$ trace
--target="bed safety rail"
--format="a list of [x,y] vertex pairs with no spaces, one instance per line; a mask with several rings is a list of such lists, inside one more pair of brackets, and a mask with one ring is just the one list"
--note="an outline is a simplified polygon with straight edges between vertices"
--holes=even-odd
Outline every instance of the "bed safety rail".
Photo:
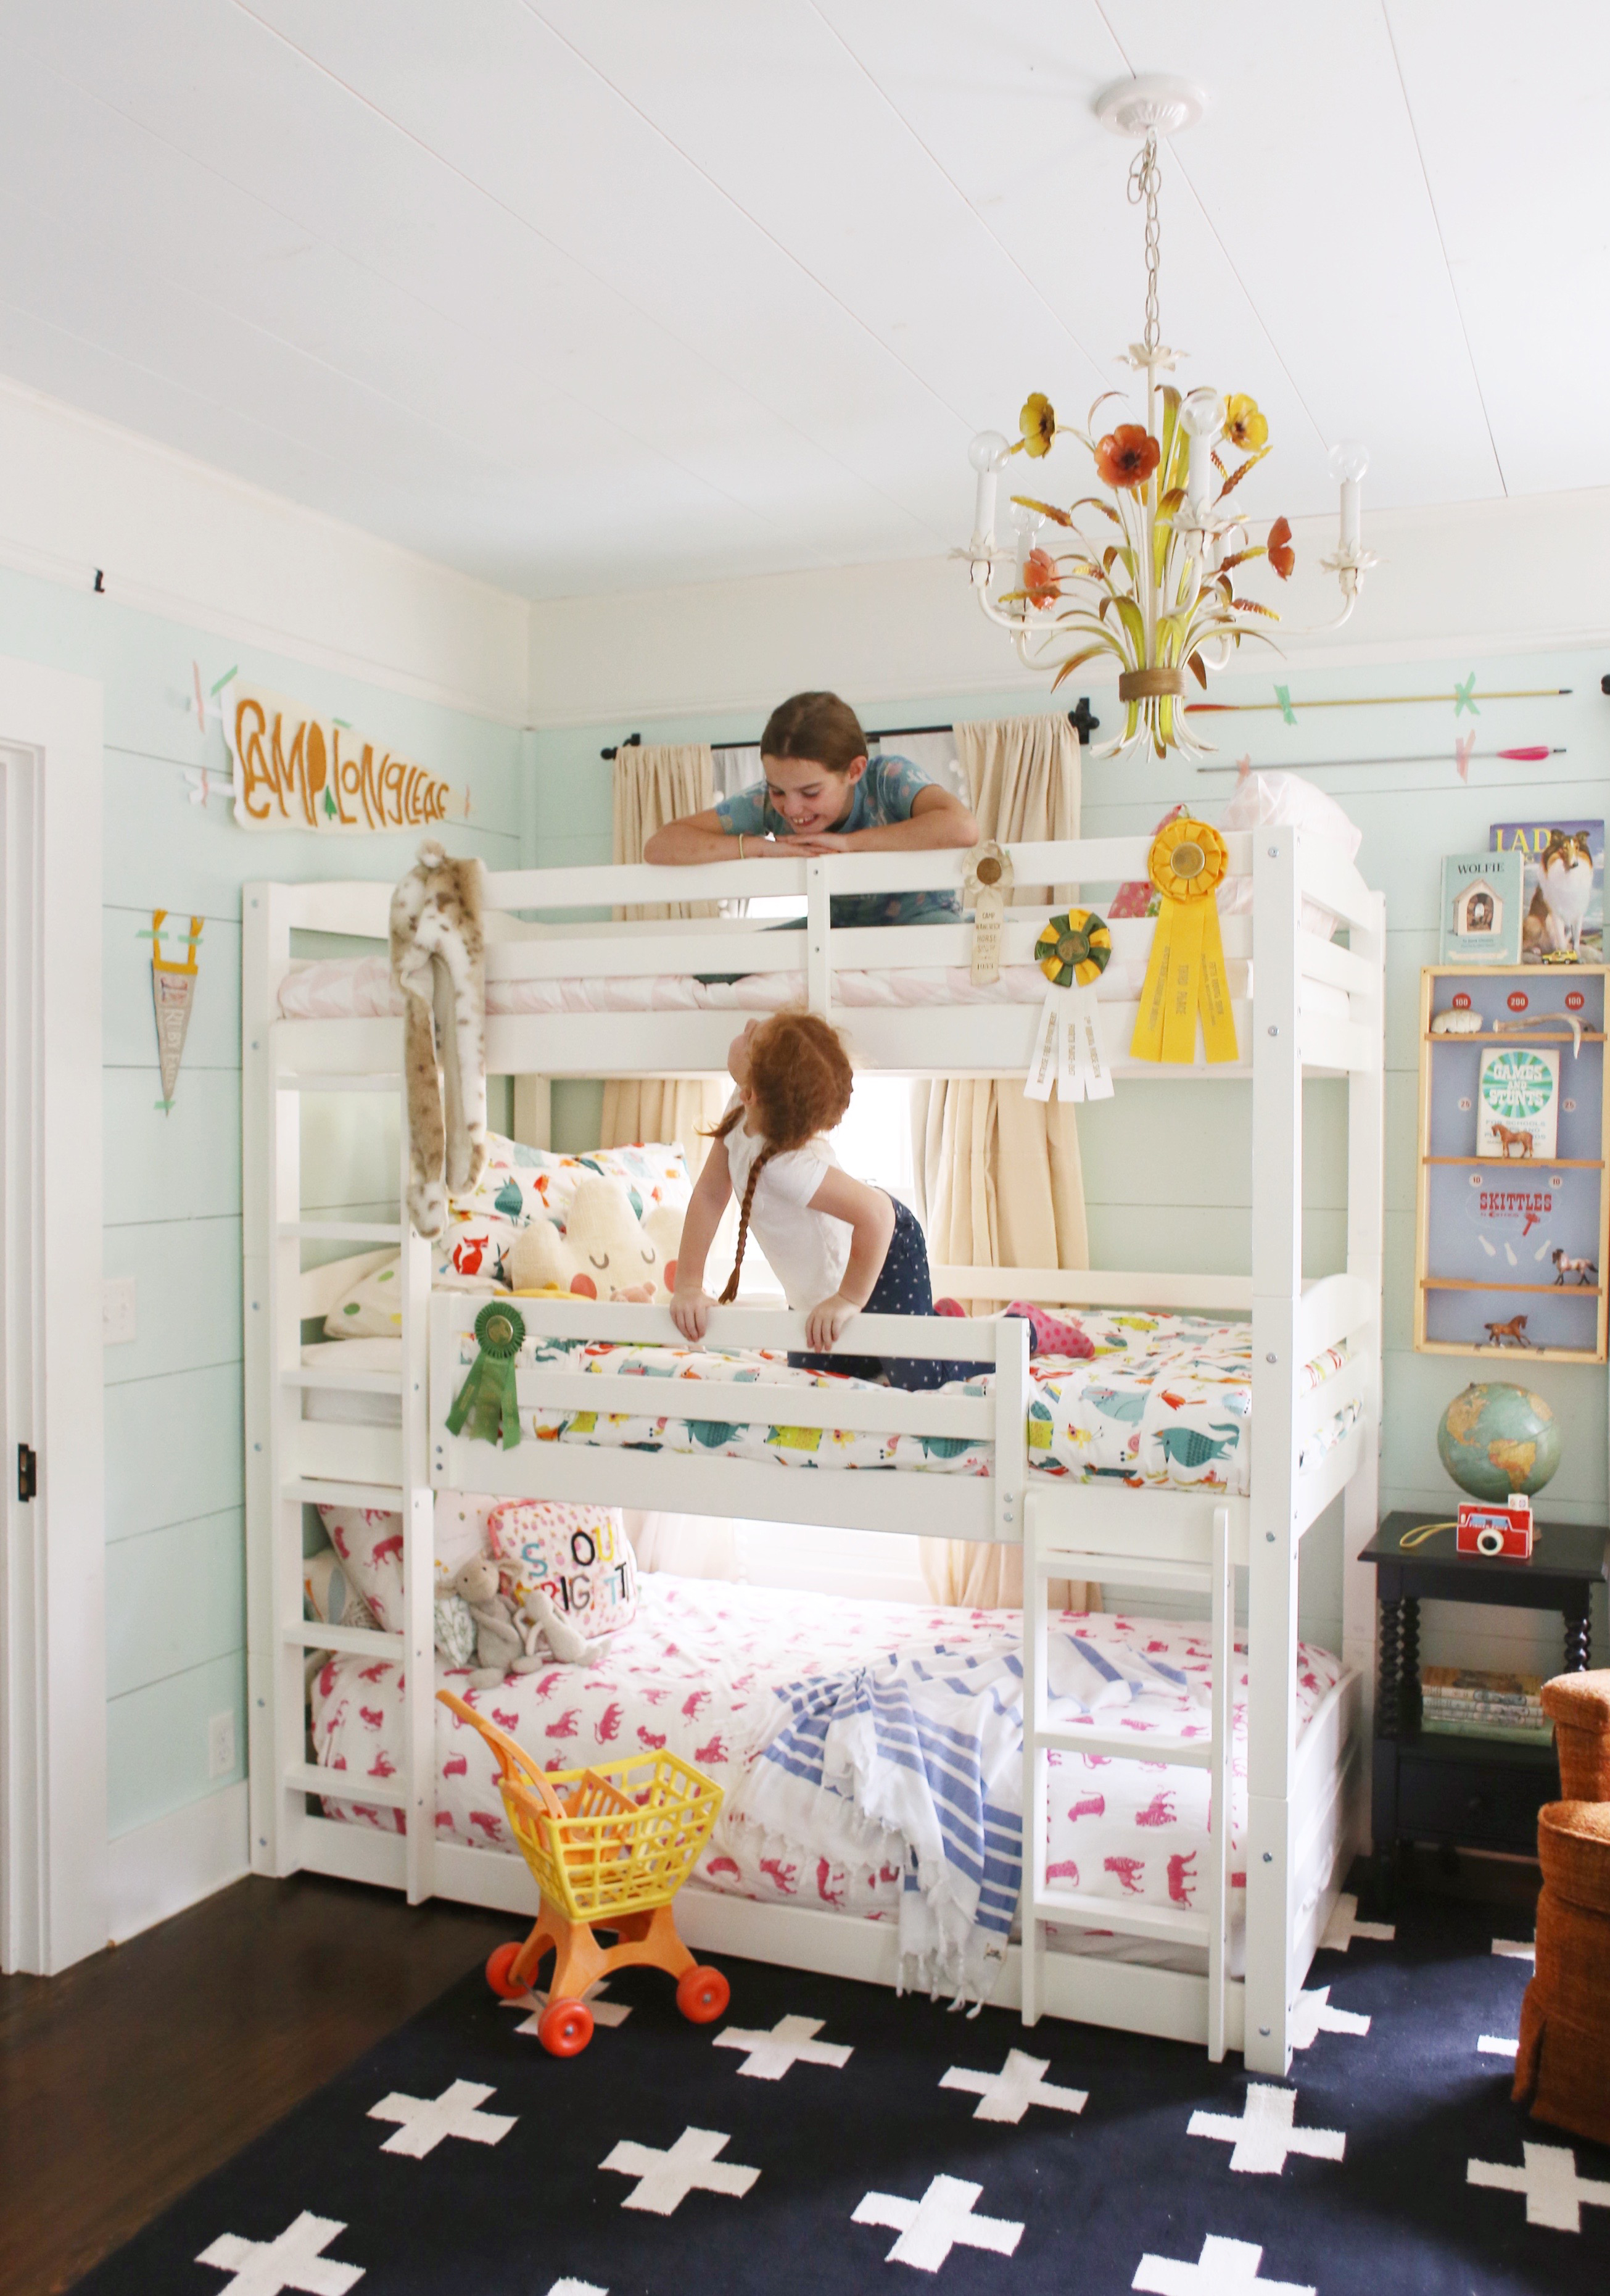
[[[847,1507],[846,1521],[866,1521],[869,1476],[880,1487],[889,1529],[923,1528],[974,1539],[1019,1539],[1026,1476],[1029,1327],[1024,1320],[859,1315],[835,1353],[977,1362],[990,1366],[994,1388],[987,1398],[879,1388],[830,1390],[752,1379],[695,1380],[578,1371],[568,1355],[554,1365],[530,1360],[530,1341],[556,1340],[686,1348],[667,1308],[516,1297],[528,1341],[515,1370],[523,1439],[511,1449],[449,1431],[445,1418],[475,1357],[474,1317],[485,1302],[477,1295],[437,1292],[430,1303],[431,1482],[437,1488],[506,1491],[515,1496],[580,1496],[783,1521],[839,1519],[819,1510]],[[530,1414],[582,1411],[642,1418],[667,1415],[708,1423],[983,1439],[995,1447],[990,1478],[925,1476],[918,1494],[913,1473],[870,1466],[819,1472],[761,1462],[538,1439]],[[713,1308],[701,1351],[807,1349],[805,1316],[792,1311],[731,1307]]]

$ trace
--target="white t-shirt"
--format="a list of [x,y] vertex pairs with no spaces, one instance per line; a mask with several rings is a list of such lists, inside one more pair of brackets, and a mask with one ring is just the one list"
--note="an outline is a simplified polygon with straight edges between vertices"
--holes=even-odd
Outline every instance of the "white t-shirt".
[[[799,1148],[770,1158],[760,1173],[751,1209],[750,1230],[781,1284],[790,1308],[806,1311],[839,1291],[848,1260],[853,1231],[847,1222],[810,1209],[810,1201],[837,1161],[825,1140],[818,1138]],[[740,1207],[753,1164],[765,1144],[764,1139],[750,1136],[743,1119],[726,1135],[724,1144],[734,1194]]]

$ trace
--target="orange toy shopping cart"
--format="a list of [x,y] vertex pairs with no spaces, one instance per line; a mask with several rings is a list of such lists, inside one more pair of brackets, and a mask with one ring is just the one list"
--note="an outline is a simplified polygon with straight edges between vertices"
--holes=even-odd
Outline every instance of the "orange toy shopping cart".
[[[594,2019],[582,1997],[607,1973],[633,1964],[658,1967],[678,1980],[676,1999],[683,2016],[700,2024],[720,2017],[730,1999],[728,1981],[717,1969],[699,1965],[677,1932],[671,1903],[710,1834],[723,1798],[722,1788],[675,1755],[663,1751],[544,1775],[515,1741],[452,1692],[442,1690],[438,1699],[482,1734],[499,1762],[498,1782],[509,1823],[542,1892],[538,1920],[525,1940],[495,1948],[486,1964],[487,1983],[503,1998],[518,1997],[532,1988],[542,1959],[551,1949],[556,1957],[537,2038],[550,2053],[565,2058],[580,2053],[592,2038]],[[612,1932],[616,1942],[606,1948],[594,1932]]]

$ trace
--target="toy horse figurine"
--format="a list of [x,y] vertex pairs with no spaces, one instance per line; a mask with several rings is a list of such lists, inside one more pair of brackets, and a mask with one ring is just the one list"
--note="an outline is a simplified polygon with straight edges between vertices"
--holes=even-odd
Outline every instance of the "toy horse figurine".
[[1483,1325],[1487,1337],[1482,1344],[1498,1348],[1507,1344],[1524,1349],[1532,1349],[1535,1345],[1525,1337],[1526,1315],[1520,1314],[1506,1322],[1489,1322]]
[[1532,1133],[1524,1129],[1514,1129],[1494,1119],[1491,1124],[1491,1131],[1500,1146],[1504,1161],[1509,1160],[1511,1149],[1517,1148],[1522,1160],[1531,1160],[1534,1152],[1534,1142]]
[[1597,1283],[1598,1273],[1598,1264],[1589,1256],[1570,1257],[1560,1248],[1556,1248],[1550,1256],[1557,1271],[1556,1286],[1565,1286],[1568,1276],[1575,1276],[1579,1286],[1591,1286]]

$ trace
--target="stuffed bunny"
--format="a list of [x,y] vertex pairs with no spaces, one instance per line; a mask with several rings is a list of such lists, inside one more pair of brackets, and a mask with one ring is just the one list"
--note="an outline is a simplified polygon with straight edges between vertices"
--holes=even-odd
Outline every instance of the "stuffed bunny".
[[510,1277],[515,1292],[559,1292],[601,1300],[652,1302],[667,1299],[673,1287],[683,1215],[667,1205],[655,1206],[640,1223],[623,1181],[591,1175],[577,1185],[568,1208],[563,1233],[546,1218],[535,1218],[515,1235],[510,1257]]
[[548,1595],[539,1588],[527,1594],[516,1623],[524,1628],[527,1651],[535,1656],[538,1639],[544,1639],[553,1659],[564,1664],[592,1664],[605,1648],[602,1641],[589,1640],[557,1610]]
[[515,1623],[515,1606],[501,1593],[498,1566],[486,1556],[475,1556],[462,1564],[449,1581],[447,1591],[463,1597],[477,1628],[477,1666],[469,1677],[473,1688],[494,1687],[507,1674],[535,1671],[543,1661],[527,1649],[525,1637]]

